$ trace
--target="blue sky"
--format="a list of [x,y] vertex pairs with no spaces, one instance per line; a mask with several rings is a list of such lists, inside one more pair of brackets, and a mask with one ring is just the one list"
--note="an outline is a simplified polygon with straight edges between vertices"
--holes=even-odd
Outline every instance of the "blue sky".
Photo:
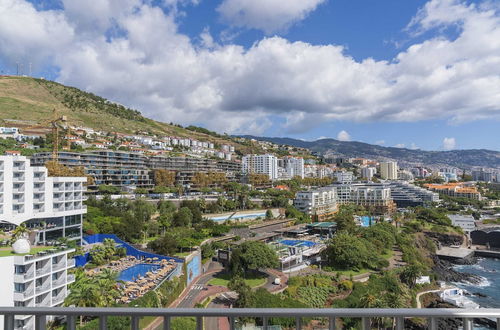
[[5,0],[0,5],[0,15],[8,18],[0,20],[0,71],[13,74],[16,62],[33,63],[34,74],[87,90],[138,109],[148,116],[162,121],[199,125],[222,132],[268,136],[285,136],[309,140],[328,137],[394,146],[432,150],[483,148],[500,150],[498,126],[500,115],[500,5],[496,1],[424,0],[290,0],[284,8],[282,0],[168,0],[160,1],[124,0],[103,0],[92,4],[76,0],[45,1]]

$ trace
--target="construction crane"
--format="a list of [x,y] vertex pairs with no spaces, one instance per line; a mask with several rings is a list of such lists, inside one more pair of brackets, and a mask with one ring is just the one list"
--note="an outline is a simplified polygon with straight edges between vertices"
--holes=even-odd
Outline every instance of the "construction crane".
[[58,159],[59,137],[59,131],[61,123],[67,123],[67,116],[64,115],[60,117],[55,107],[52,112],[52,119],[44,121],[38,124],[24,128],[24,130],[35,128],[40,128],[45,126],[50,125],[51,127],[53,138],[53,143],[52,160],[56,163],[58,163]]

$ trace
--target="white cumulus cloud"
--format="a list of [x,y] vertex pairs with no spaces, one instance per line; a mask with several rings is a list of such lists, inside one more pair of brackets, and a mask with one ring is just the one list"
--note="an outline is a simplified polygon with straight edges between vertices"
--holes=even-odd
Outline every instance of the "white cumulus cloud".
[[[260,134],[279,122],[288,133],[312,130],[318,125],[337,120],[362,122],[385,121],[405,122],[439,119],[457,122],[485,119],[500,120],[500,4],[487,1],[476,5],[456,0],[430,0],[418,13],[407,28],[416,33],[453,25],[459,30],[453,39],[440,35],[413,44],[389,61],[379,61],[369,58],[358,61],[349,56],[344,47],[332,44],[316,45],[299,41],[293,42],[281,37],[263,38],[247,49],[237,44],[218,44],[207,29],[193,40],[178,30],[177,11],[159,8],[149,1],[133,0],[104,0],[98,6],[89,1],[64,0],[62,10],[38,10],[27,0],[0,0],[0,62],[11,63],[26,59],[38,65],[55,66],[58,81],[78,87],[138,109],[151,118],[188,125],[200,123],[209,128],[223,132]],[[303,1],[313,10],[321,1]],[[189,0],[171,1],[171,3],[197,3]],[[302,10],[303,16],[311,11]]]
[[303,20],[308,14],[316,9],[324,0],[288,0],[284,2],[280,0],[224,0],[217,9],[225,21],[232,25],[237,27],[250,28],[261,30],[268,34],[286,29],[294,23]]
[[351,140],[351,136],[350,135],[347,131],[343,130],[337,134],[337,140],[342,141],[349,141]]
[[446,150],[452,150],[456,148],[456,142],[455,138],[451,137],[445,137],[443,140],[443,149]]

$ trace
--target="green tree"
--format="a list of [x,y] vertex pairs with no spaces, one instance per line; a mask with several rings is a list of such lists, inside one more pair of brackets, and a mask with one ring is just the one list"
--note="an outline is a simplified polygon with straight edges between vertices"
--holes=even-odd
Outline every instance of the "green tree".
[[402,282],[406,284],[411,288],[415,286],[417,278],[422,275],[422,270],[420,266],[416,264],[412,264],[404,267],[399,275]]
[[243,275],[250,270],[257,270],[263,268],[275,268],[279,266],[279,261],[277,255],[273,249],[265,243],[256,241],[246,241],[232,250],[230,265],[230,268],[233,273]]
[[177,227],[189,227],[191,224],[193,220],[193,215],[191,211],[188,207],[182,207],[174,214],[173,219],[173,225]]

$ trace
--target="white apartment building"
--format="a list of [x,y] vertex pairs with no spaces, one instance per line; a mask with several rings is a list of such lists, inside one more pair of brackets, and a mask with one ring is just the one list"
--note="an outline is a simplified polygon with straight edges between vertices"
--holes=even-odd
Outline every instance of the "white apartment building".
[[[64,249],[63,248],[46,250],[33,255],[16,255],[0,257],[0,267],[2,271],[0,275],[2,293],[0,297],[0,306],[6,307],[10,306],[19,307],[60,307],[63,303],[68,294],[68,285],[75,281],[74,275],[68,272],[70,269],[75,267],[75,259],[68,258],[68,254],[75,251],[74,249]],[[34,316],[15,315],[14,329],[19,330],[30,330],[35,329]],[[3,316],[0,316],[0,329],[3,329]]]
[[[2,292],[0,299],[0,306],[38,306],[51,307],[61,305],[67,295],[67,285],[74,281],[74,277],[68,274],[68,269],[75,266],[74,260],[68,258],[68,254],[75,250],[64,248],[52,248],[47,246],[62,237],[81,242],[82,215],[86,212],[86,207],[83,203],[86,177],[49,177],[45,167],[33,167],[25,156],[0,156],[0,227],[6,231],[25,223],[30,231],[28,239],[31,245],[38,245],[39,252],[34,254],[0,256],[1,279],[0,288]],[[28,316],[16,316],[16,329],[34,329],[34,319]]]
[[333,175],[339,183],[348,184],[355,180],[353,179],[355,178],[353,172],[347,171],[337,171],[333,173]]
[[242,159],[242,169],[243,173],[250,174],[263,174],[268,175],[270,180],[274,180],[278,179],[278,160],[276,156],[269,154],[262,155],[245,155]]
[[368,183],[369,184],[359,183],[347,183],[345,184],[336,184],[333,186],[336,190],[337,198],[339,204],[347,204],[351,203],[369,208],[375,212],[382,214],[392,213],[395,209],[396,206],[391,196],[391,189],[380,184]]
[[387,180],[397,180],[398,178],[398,167],[397,162],[393,162],[392,161],[388,162],[380,162],[380,174],[382,179]]
[[410,171],[406,170],[399,170],[398,173],[398,179],[400,180],[409,181],[414,180],[414,176]]
[[475,220],[471,215],[451,214],[447,216],[451,221],[453,226],[457,226],[461,228],[464,232],[469,233],[477,228],[476,227]]
[[294,206],[300,211],[312,216],[317,217],[316,221],[322,221],[337,212],[337,198],[336,189],[333,187],[324,187],[314,190],[297,192],[294,202]]
[[297,177],[304,178],[305,174],[304,165],[304,160],[303,158],[293,157],[284,157],[281,161],[283,165],[282,166],[285,170],[287,174],[290,178]]
[[371,180],[376,173],[376,169],[373,167],[365,167],[361,168],[361,176],[362,178],[366,178],[367,180]]
[[81,238],[82,222],[83,214],[87,212],[84,203],[83,205],[86,177],[49,177],[45,167],[36,167],[30,166],[30,162],[25,156],[0,156],[0,228],[8,229],[23,223],[30,229],[36,229],[31,244],[46,244],[55,241],[62,236],[80,243]]

